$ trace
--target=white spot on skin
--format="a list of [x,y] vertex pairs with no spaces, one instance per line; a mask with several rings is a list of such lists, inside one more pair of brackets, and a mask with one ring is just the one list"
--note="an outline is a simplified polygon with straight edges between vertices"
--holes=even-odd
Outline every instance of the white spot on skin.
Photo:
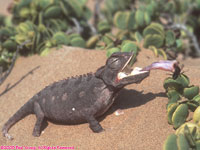
[[64,93],[62,97],[62,101],[66,101],[67,99],[67,93]]
[[75,108],[72,108],[72,111],[75,111]]
[[79,94],[79,96],[80,98],[84,96],[85,96],[85,92],[83,91],[82,90]]

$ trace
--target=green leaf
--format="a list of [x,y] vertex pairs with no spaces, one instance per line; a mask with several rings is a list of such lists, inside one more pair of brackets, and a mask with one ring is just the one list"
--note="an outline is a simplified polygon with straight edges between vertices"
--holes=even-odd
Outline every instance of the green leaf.
[[175,90],[169,90],[167,93],[168,98],[169,100],[167,105],[167,109],[171,104],[178,102],[181,98],[179,93]]
[[172,135],[169,135],[164,143],[163,150],[178,150],[177,141],[176,143],[177,137],[175,134],[170,134]]
[[115,13],[114,20],[113,21],[115,26],[119,28],[120,29],[126,29],[127,25],[126,20],[126,13],[121,11],[117,11],[119,12]]
[[83,8],[84,5],[85,6],[88,0],[77,0]]
[[110,57],[114,52],[119,52],[121,50],[119,48],[116,47],[108,49],[106,55],[108,56],[106,57]]
[[4,42],[3,41],[2,47],[8,50],[8,51],[12,51],[12,52],[16,51],[17,47],[17,43],[14,41],[9,39],[7,40]]
[[109,23],[105,20],[103,21],[98,22],[97,26],[98,32],[102,33],[103,34],[110,31],[111,29],[111,27]]
[[139,9],[138,9],[135,14],[135,19],[138,26],[143,27],[145,22],[144,17],[144,11]]
[[177,39],[176,41],[176,45],[177,49],[182,49],[183,45],[183,41],[181,39]]
[[157,34],[163,37],[162,38],[166,37],[165,36],[164,30],[162,25],[161,25],[157,23],[152,23],[144,29],[143,34],[145,36],[149,35],[150,34]]
[[151,21],[151,18],[149,14],[147,14],[149,13],[145,11],[144,13],[144,17],[145,25],[149,25]]
[[183,92],[183,96],[189,99],[191,99],[196,96],[199,92],[199,86],[190,86],[192,87],[184,88]]
[[70,41],[68,36],[63,32],[58,32],[53,35],[53,40],[55,40],[56,41],[56,45],[68,45]]
[[130,29],[135,29],[136,28],[136,24],[134,16],[135,16],[134,12],[126,12],[126,16],[127,14],[126,19],[127,29],[132,30]]
[[91,37],[90,37],[86,43],[86,47],[89,48],[94,48],[99,39],[99,35],[95,35]]
[[72,46],[76,47],[80,47],[85,48],[86,46],[86,44],[85,40],[81,37],[76,37],[74,38],[70,41],[70,42]]
[[178,149],[181,150],[189,150],[190,147],[188,142],[186,138],[183,134],[181,134],[177,135],[178,139],[177,137],[177,141]]
[[83,8],[81,4],[81,3],[76,0],[63,0],[63,1],[65,5],[63,5],[67,8],[65,9],[70,9],[71,10],[70,14],[77,17],[81,17],[83,14]]
[[122,52],[134,52],[136,55],[138,51],[137,46],[137,45],[132,42],[125,42],[127,43],[123,44],[122,48]]
[[102,37],[102,41],[107,45],[114,42],[115,38],[112,34],[107,33]]
[[50,48],[45,48],[40,54],[40,56],[47,56],[51,50]]
[[136,33],[135,31],[135,37],[136,41],[140,43],[141,42],[143,38],[141,34],[137,31]]
[[156,46],[154,47],[159,48],[163,45],[164,41],[163,37],[161,35],[153,34],[149,34],[145,36],[144,43],[144,47],[147,48],[150,46]]
[[44,17],[47,19],[54,18],[59,18],[62,14],[61,8],[59,6],[53,5],[52,6],[47,8],[44,13]]
[[185,122],[187,118],[189,113],[188,110],[188,105],[186,104],[180,104],[177,108],[173,114],[172,118],[172,122],[175,129],[176,129],[182,125],[184,122],[185,124]]
[[174,32],[170,30],[166,32],[166,40],[165,38],[166,42],[167,47],[168,46],[172,46],[175,42],[176,39],[175,38]]

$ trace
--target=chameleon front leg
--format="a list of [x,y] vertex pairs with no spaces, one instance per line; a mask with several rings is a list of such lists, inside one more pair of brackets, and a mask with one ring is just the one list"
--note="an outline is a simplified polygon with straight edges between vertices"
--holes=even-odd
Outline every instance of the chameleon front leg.
[[89,124],[90,129],[94,132],[97,133],[104,131],[104,130],[100,124],[94,117],[95,116],[91,116],[87,118],[87,120]]
[[40,136],[42,123],[44,119],[44,113],[41,108],[38,102],[35,102],[34,105],[34,112],[36,116],[37,120],[35,124],[34,129],[32,135],[36,137],[39,137]]

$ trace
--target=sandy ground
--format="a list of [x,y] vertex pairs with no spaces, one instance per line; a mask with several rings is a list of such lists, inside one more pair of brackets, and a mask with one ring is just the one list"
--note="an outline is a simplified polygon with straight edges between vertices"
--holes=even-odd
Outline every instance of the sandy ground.
[[[152,71],[149,77],[142,81],[141,84],[132,84],[122,91],[111,108],[100,120],[105,132],[97,134],[92,132],[88,127],[88,124],[74,125],[59,125],[48,122],[48,126],[44,130],[43,134],[38,138],[32,137],[32,132],[36,119],[34,115],[30,115],[19,122],[11,128],[10,132],[15,139],[12,141],[8,141],[0,135],[0,145],[36,146],[73,146],[77,149],[83,150],[94,149],[100,150],[104,149],[108,150],[112,149],[143,150],[161,150],[164,141],[169,134],[175,132],[167,122],[166,113],[166,104],[168,100],[165,95],[163,86],[163,80],[168,76],[166,72],[162,71]],[[75,75],[78,75],[93,71],[104,64],[106,60],[105,51],[84,50],[79,48],[65,47],[60,50],[52,51],[48,56],[42,57],[35,55],[27,58],[21,57],[17,60],[16,64],[11,74],[0,88],[0,105],[2,106],[0,110],[0,129],[11,115],[12,115],[27,101],[35,94],[46,86],[53,82]],[[152,51],[141,51],[135,66],[143,67],[159,59],[154,57]],[[194,67],[191,69],[185,66],[186,74],[191,78],[191,84],[199,85],[200,77],[199,73],[200,71]],[[124,113],[123,115],[117,116],[113,113],[118,109],[122,109]],[[7,87],[8,91],[4,92]]]
[[5,15],[9,15],[8,11],[7,10],[8,5],[13,1],[11,0],[0,0],[0,13]]
[[[149,77],[144,80],[139,84],[133,84],[126,87],[120,94],[113,105],[105,115],[99,119],[101,124],[106,131],[98,134],[94,133],[88,128],[88,124],[72,125],[60,125],[49,122],[40,137],[36,138],[32,136],[32,132],[36,119],[34,115],[30,115],[23,119],[11,128],[9,132],[14,137],[14,141],[9,141],[0,135],[0,145],[19,146],[72,146],[78,150],[118,150],[122,149],[131,150],[161,150],[165,139],[170,133],[174,133],[172,126],[168,125],[167,121],[166,106],[168,100],[164,92],[163,83],[164,79],[168,76],[166,72],[162,71],[152,71]],[[84,50],[79,48],[64,47],[60,50],[51,52],[48,56],[42,57],[35,55],[27,58],[21,57],[17,60],[16,64],[12,72],[2,86],[0,86],[0,128],[2,128],[3,124],[25,103],[35,94],[49,84],[68,77],[96,71],[97,68],[105,64],[106,58],[105,51]],[[184,70],[191,80],[191,84],[200,85],[200,72],[199,59],[195,60],[189,59],[181,63],[185,64]],[[155,58],[152,52],[147,50],[140,52],[136,66],[142,67],[162,58]],[[1,13],[2,12],[6,13],[6,8],[4,3],[8,3],[9,1],[0,0]],[[113,113],[118,109],[122,109],[124,113],[123,115],[117,116]]]

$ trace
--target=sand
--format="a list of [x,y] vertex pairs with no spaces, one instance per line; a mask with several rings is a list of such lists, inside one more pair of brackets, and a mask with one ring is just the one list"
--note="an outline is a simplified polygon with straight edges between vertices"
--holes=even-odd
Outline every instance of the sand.
[[0,6],[1,10],[0,8],[0,13],[5,15],[9,15],[8,11],[7,10],[8,5],[14,0],[0,0]]
[[[35,115],[30,115],[23,119],[11,128],[9,132],[14,138],[13,142],[6,139],[0,135],[0,146],[4,145],[11,146],[30,146],[34,147],[43,146],[58,146],[73,147],[78,150],[117,150],[121,149],[132,150],[161,150],[165,139],[170,133],[174,133],[173,128],[167,122],[166,105],[168,100],[163,87],[163,82],[165,78],[169,76],[165,71],[153,70],[149,77],[144,80],[139,84],[133,84],[126,87],[120,94],[113,105],[105,115],[99,119],[101,124],[105,131],[101,133],[93,133],[89,128],[87,123],[78,125],[60,125],[49,122],[44,129],[41,136],[36,138],[32,136],[32,132],[36,119]],[[105,64],[106,58],[105,51],[91,50],[85,50],[80,48],[64,47],[59,50],[52,51],[48,56],[42,57],[35,55],[28,57],[19,57],[12,72],[4,83],[0,87],[0,128],[2,128],[3,124],[25,103],[35,94],[49,84],[54,82],[71,76],[78,75],[90,72],[95,72],[97,68]],[[185,65],[184,70],[191,80],[191,84],[200,85],[200,68],[199,66],[200,60],[189,59],[182,62]],[[156,58],[150,50],[144,50],[139,53],[138,60],[134,66],[143,67],[163,58]],[[124,114],[116,116],[114,112],[119,109],[123,110]],[[1,7],[4,8],[2,3],[6,1],[0,1]],[[3,8],[2,10],[6,14],[7,12]]]
[[[59,125],[49,122],[47,126],[43,131],[42,135],[38,138],[32,136],[32,132],[36,119],[34,115],[30,115],[23,119],[14,126],[13,126],[9,132],[15,139],[11,142],[0,136],[0,145],[36,146],[72,146],[76,149],[84,150],[93,149],[101,150],[104,149],[108,150],[112,149],[149,150],[161,150],[164,141],[169,134],[174,132],[173,128],[167,122],[166,109],[167,99],[163,85],[163,81],[168,75],[165,71],[153,70],[149,77],[144,80],[139,84],[133,84],[126,87],[120,94],[113,105],[105,115],[99,119],[101,124],[105,130],[105,132],[99,133],[94,133],[88,128],[88,124],[72,125]],[[106,58],[105,51],[91,50],[85,50],[80,48],[64,47],[59,50],[52,51],[48,56],[42,57],[35,55],[26,58],[22,56],[18,59],[12,72],[4,83],[0,88],[1,97],[0,98],[0,128],[2,128],[3,124],[27,101],[35,94],[49,84],[54,82],[74,75],[78,75],[93,71],[105,64]],[[148,50],[139,52],[138,60],[133,66],[143,67],[162,58],[155,58],[152,52]],[[200,81],[199,69],[195,67],[188,67],[185,65],[184,69],[191,80],[191,84],[199,85]],[[124,114],[117,116],[113,113],[118,109],[122,109]],[[7,92],[3,91],[8,88]]]

